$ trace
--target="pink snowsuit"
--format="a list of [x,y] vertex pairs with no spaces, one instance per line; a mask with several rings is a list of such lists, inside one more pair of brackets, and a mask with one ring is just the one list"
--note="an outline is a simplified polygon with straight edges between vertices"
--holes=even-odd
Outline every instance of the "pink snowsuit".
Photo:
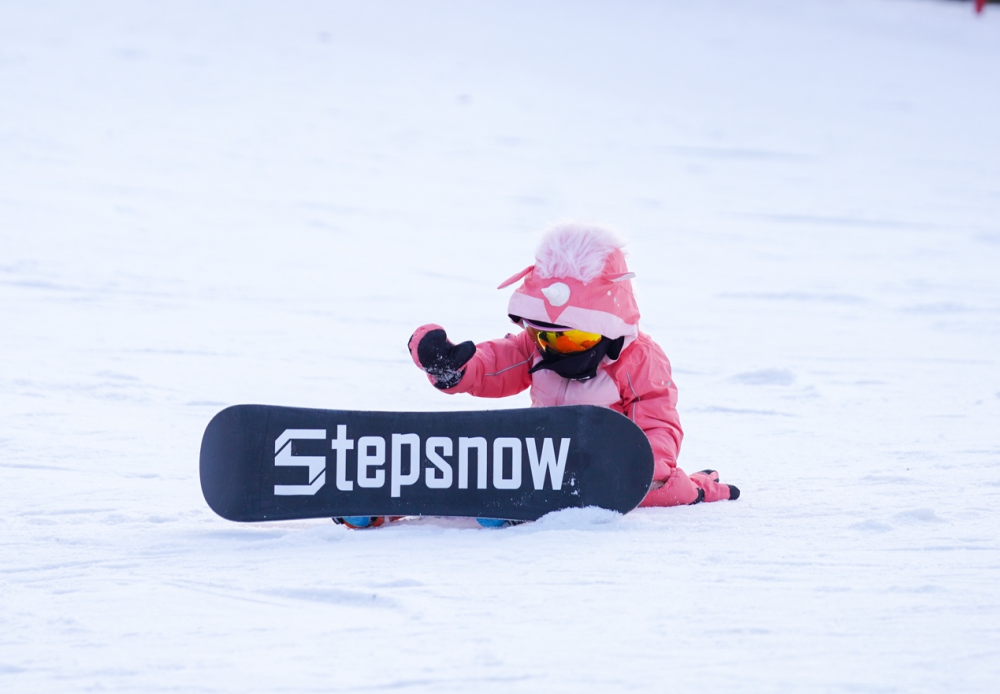
[[[513,318],[540,321],[600,334],[610,339],[625,337],[623,348],[617,361],[605,356],[594,378],[584,381],[565,378],[546,368],[529,374],[529,369],[543,358],[528,331],[479,344],[460,381],[445,393],[467,393],[480,397],[497,398],[513,395],[529,388],[533,407],[585,404],[608,407],[631,418],[649,437],[655,459],[654,480],[642,506],[670,506],[729,499],[729,487],[700,472],[689,476],[676,466],[683,433],[676,408],[677,390],[666,355],[650,337],[638,329],[639,315],[623,253],[616,248],[607,257],[601,274],[587,282],[568,276],[542,277],[533,265],[501,285],[500,289],[525,278],[512,297],[507,311]],[[441,326],[426,325],[416,331],[412,344],[417,344],[426,333]]]

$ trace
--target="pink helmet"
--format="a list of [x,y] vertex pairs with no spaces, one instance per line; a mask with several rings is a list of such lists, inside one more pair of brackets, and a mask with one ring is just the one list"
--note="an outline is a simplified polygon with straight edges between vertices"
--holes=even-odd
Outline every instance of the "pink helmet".
[[635,275],[628,270],[622,250],[624,243],[609,231],[598,227],[574,223],[556,225],[546,232],[536,253],[536,262],[502,283],[498,288],[502,289],[524,279],[510,299],[508,312],[515,321],[523,325],[524,320],[557,325],[600,334],[611,339],[623,337],[628,341],[638,335],[639,312],[630,280]]

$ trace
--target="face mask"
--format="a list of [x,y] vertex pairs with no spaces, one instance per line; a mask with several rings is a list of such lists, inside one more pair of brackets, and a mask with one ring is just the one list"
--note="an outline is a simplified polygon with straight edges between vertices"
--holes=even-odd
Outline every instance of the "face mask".
[[567,379],[585,381],[595,377],[598,369],[605,356],[616,359],[620,356],[624,341],[624,336],[613,340],[603,338],[594,346],[584,351],[563,354],[547,349],[541,349],[542,360],[528,371],[534,373],[541,370],[548,369]]

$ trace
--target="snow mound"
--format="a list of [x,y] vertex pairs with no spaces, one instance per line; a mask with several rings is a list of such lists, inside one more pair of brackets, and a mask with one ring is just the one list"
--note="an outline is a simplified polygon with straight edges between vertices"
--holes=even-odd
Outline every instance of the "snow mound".
[[544,530],[565,529],[587,529],[593,526],[612,524],[622,519],[622,514],[609,510],[595,507],[565,509],[547,514],[534,523],[533,527]]

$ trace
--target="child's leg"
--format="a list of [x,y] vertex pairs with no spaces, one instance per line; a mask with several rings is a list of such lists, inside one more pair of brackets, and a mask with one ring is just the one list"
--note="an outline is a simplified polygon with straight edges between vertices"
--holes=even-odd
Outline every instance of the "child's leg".
[[662,486],[647,493],[640,505],[642,507],[661,507],[693,504],[698,501],[700,496],[698,487],[680,468],[671,471],[670,475]]
[[694,473],[689,477],[681,468],[675,468],[663,486],[649,492],[641,503],[641,507],[660,507],[692,504],[701,501],[709,502],[730,499],[730,487],[717,481],[717,474],[709,474],[705,472]]
[[734,499],[738,498],[739,493],[736,488],[726,484],[720,484],[718,480],[719,476],[717,472],[713,470],[707,470],[690,474],[691,481],[701,489],[704,493],[703,501],[708,502]]

